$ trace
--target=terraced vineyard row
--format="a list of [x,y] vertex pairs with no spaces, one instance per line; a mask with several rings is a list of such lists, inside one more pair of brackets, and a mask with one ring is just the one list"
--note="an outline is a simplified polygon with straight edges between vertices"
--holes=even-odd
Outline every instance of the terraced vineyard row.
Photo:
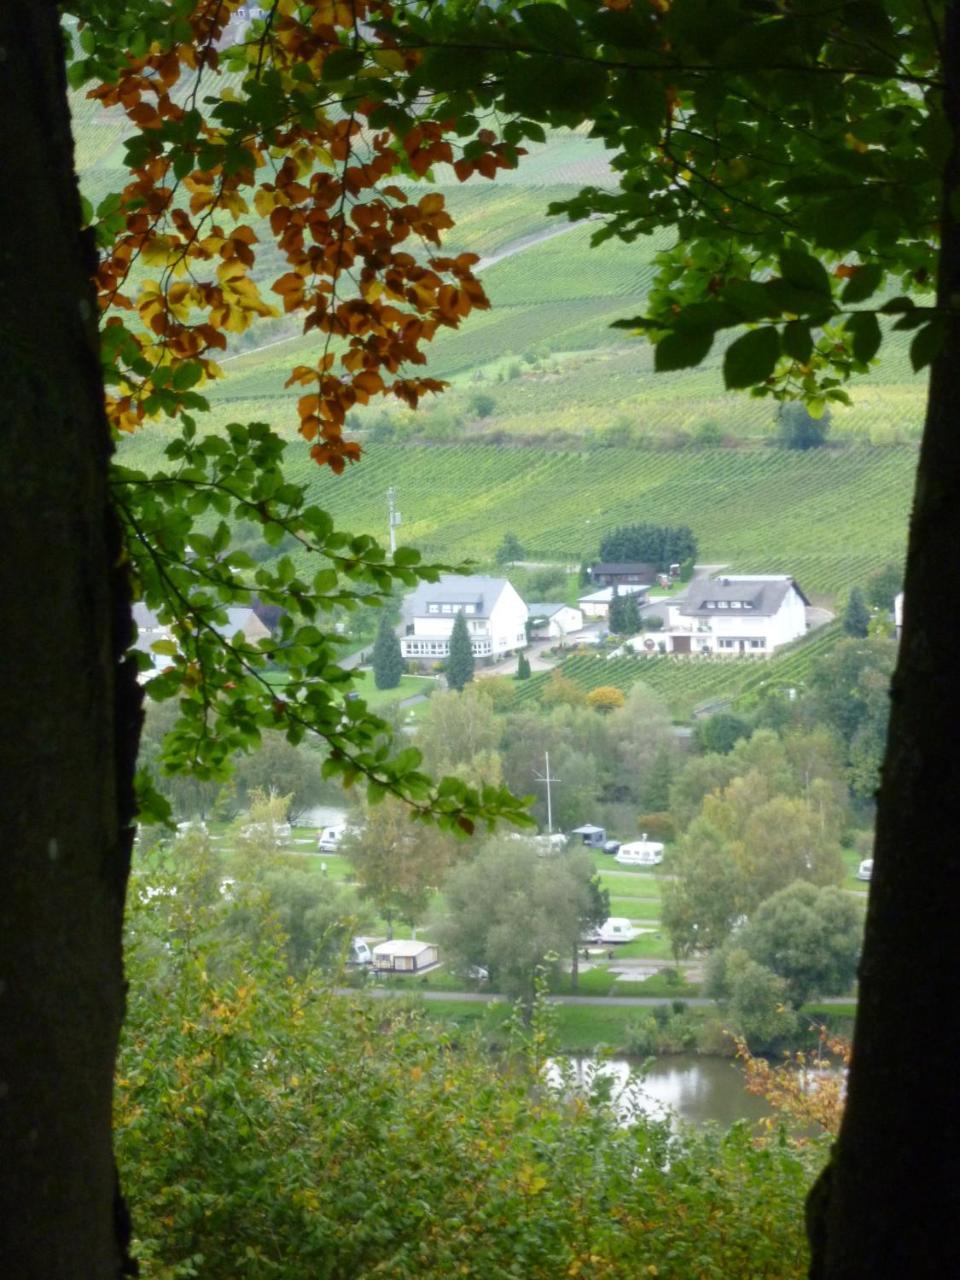
[[[768,684],[776,686],[802,684],[808,676],[813,662],[833,645],[842,633],[839,624],[831,624],[770,659],[677,657],[662,655],[653,657],[625,656],[609,659],[593,654],[576,654],[559,665],[558,671],[586,692],[602,685],[612,685],[625,692],[641,681],[661,695],[675,719],[687,719],[697,706],[715,699],[732,699]],[[539,673],[518,685],[512,708],[519,708],[537,702],[551,674]]]

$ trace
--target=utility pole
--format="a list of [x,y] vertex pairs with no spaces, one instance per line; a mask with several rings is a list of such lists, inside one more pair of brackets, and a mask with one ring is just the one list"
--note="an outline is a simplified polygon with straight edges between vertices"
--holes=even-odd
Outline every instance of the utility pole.
[[396,527],[400,525],[401,521],[401,515],[396,509],[396,491],[394,486],[390,486],[387,491],[389,538],[389,548],[392,555],[396,550]]
[[546,783],[547,818],[548,820],[548,834],[553,835],[552,822],[552,806],[551,783],[562,781],[558,778],[552,777],[550,773],[549,758],[549,752],[545,752],[545,773],[542,775],[534,771],[535,780]]

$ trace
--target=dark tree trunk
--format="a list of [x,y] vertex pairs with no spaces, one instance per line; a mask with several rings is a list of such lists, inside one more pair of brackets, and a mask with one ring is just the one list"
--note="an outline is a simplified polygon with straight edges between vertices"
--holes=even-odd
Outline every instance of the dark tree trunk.
[[0,1273],[22,1280],[107,1280],[126,1272],[125,1212],[117,1191],[111,1142],[112,1075],[123,1006],[121,925],[132,838],[132,777],[140,720],[140,695],[133,672],[118,663],[132,625],[118,529],[108,503],[107,467],[110,450],[97,348],[95,298],[89,281],[94,257],[81,232],[58,16],[51,0],[4,0],[0,8],[0,478],[0,599],[3,603],[3,673],[0,694]]
[[[960,1277],[960,1019],[957,1015],[960,963],[955,915],[960,897],[960,686],[957,639],[960,629],[960,323],[956,313],[948,322],[945,345],[933,365],[909,541],[904,628],[893,688],[890,733],[878,804],[877,833],[847,1107],[832,1162],[811,1195],[808,1210],[814,1257],[811,1275],[817,1279]],[[960,296],[960,0],[950,0],[945,38],[946,106],[955,141],[945,177],[938,303],[957,309]]]

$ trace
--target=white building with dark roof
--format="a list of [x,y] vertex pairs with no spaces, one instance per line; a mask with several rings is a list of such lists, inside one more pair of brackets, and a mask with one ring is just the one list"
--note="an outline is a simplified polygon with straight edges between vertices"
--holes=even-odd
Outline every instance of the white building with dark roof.
[[532,635],[560,639],[573,632],[581,630],[584,624],[584,617],[581,608],[560,602],[528,603],[528,609]]
[[679,654],[717,654],[729,656],[767,656],[781,646],[804,635],[807,629],[805,609],[810,603],[792,577],[785,575],[741,575],[736,577],[723,576],[694,582],[683,598],[671,602],[668,608],[668,626],[657,638],[666,641],[668,652]]
[[420,661],[448,657],[450,637],[456,616],[463,612],[470,637],[474,657],[498,658],[521,649],[527,644],[526,625],[529,609],[508,580],[477,575],[462,575],[443,574],[437,583],[422,583],[404,602],[405,633],[400,639],[402,656]]
[[648,583],[603,587],[578,598],[578,605],[585,617],[595,619],[608,619],[610,606],[615,593],[622,597],[636,594],[638,606],[643,607],[647,602]]

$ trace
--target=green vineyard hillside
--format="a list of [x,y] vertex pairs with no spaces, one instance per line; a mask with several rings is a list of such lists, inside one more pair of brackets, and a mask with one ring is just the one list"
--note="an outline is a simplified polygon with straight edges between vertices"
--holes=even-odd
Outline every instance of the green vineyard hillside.
[[[842,633],[839,624],[834,623],[819,630],[808,639],[798,642],[769,659],[731,658],[724,657],[624,656],[608,658],[592,653],[578,653],[565,660],[555,669],[585,692],[601,686],[614,686],[625,692],[641,681],[662,697],[675,720],[687,720],[697,708],[716,701],[737,698],[765,687],[780,688],[804,684],[814,661],[831,647]],[[544,671],[518,684],[511,710],[537,703],[550,676]]]
[[[807,594],[829,599],[844,594],[881,565],[902,560],[916,455],[912,447],[857,447],[800,453],[773,448],[659,450],[619,447],[584,451],[464,444],[447,446],[370,444],[361,462],[338,477],[314,467],[295,443],[291,447],[291,478],[309,484],[315,500],[328,509],[340,526],[386,539],[386,490],[394,485],[401,514],[400,541],[437,560],[490,560],[505,533],[515,533],[528,559],[574,563],[594,557],[603,534],[619,525],[644,521],[690,525],[698,539],[701,561],[722,564],[741,572],[788,572],[796,577]],[[167,430],[150,428],[123,444],[124,457],[133,465],[154,466]]]

